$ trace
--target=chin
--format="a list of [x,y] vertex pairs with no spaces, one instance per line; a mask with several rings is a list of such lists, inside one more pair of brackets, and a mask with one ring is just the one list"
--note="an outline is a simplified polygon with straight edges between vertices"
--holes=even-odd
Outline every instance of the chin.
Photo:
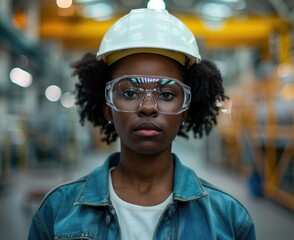
[[155,142],[143,142],[145,143],[140,143],[129,147],[132,151],[138,153],[138,154],[147,155],[153,155],[158,154],[165,151],[170,150],[171,152],[171,144],[170,144],[166,146],[159,146],[158,141],[156,145]]

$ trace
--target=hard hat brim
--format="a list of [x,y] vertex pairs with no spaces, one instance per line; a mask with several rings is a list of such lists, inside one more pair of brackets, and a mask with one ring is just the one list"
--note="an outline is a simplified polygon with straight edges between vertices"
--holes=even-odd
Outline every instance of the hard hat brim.
[[183,53],[164,49],[148,48],[133,48],[131,49],[126,49],[112,52],[105,56],[103,60],[109,65],[110,65],[121,59],[130,55],[136,54],[139,53],[149,53],[161,55],[168,57],[178,62],[182,65],[186,65],[186,64],[188,60],[186,56]]

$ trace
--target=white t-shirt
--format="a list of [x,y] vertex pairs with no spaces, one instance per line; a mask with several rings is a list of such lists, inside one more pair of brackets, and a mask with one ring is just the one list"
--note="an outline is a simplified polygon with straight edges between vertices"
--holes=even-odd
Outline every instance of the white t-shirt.
[[118,218],[121,232],[122,240],[151,240],[157,224],[162,213],[168,204],[172,202],[172,194],[163,202],[158,205],[152,206],[142,206],[133,204],[126,202],[117,196],[114,190],[111,177],[111,173],[112,169],[109,172],[109,183],[110,199],[116,211]]

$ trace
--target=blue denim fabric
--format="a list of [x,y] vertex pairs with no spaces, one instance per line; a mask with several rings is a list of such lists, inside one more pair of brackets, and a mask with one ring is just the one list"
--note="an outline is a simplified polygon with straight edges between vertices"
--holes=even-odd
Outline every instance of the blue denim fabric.
[[[217,239],[224,240],[232,239],[247,240],[252,240],[256,239],[253,221],[246,210],[239,202],[229,195],[219,190],[208,183],[197,177],[193,170],[181,164],[180,160],[174,155],[175,172],[174,177],[173,202],[166,208],[159,221],[155,230],[153,239],[163,240],[174,239],[179,239],[188,240],[192,239],[209,240]],[[34,215],[31,226],[28,239],[31,240],[54,239],[106,239],[113,240],[120,239],[120,229],[116,213],[109,199],[108,182],[108,178],[109,168],[116,165],[119,158],[119,152],[110,156],[105,163],[87,176],[72,182],[66,183],[56,188],[47,195]]]

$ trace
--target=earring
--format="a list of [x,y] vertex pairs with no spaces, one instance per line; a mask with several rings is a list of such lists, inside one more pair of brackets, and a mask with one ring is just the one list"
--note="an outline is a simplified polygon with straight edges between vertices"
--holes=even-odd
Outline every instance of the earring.
[[186,124],[184,120],[181,124],[181,126],[186,126],[184,125]]
[[110,125],[114,124],[112,122],[112,120],[108,120],[108,124]]

